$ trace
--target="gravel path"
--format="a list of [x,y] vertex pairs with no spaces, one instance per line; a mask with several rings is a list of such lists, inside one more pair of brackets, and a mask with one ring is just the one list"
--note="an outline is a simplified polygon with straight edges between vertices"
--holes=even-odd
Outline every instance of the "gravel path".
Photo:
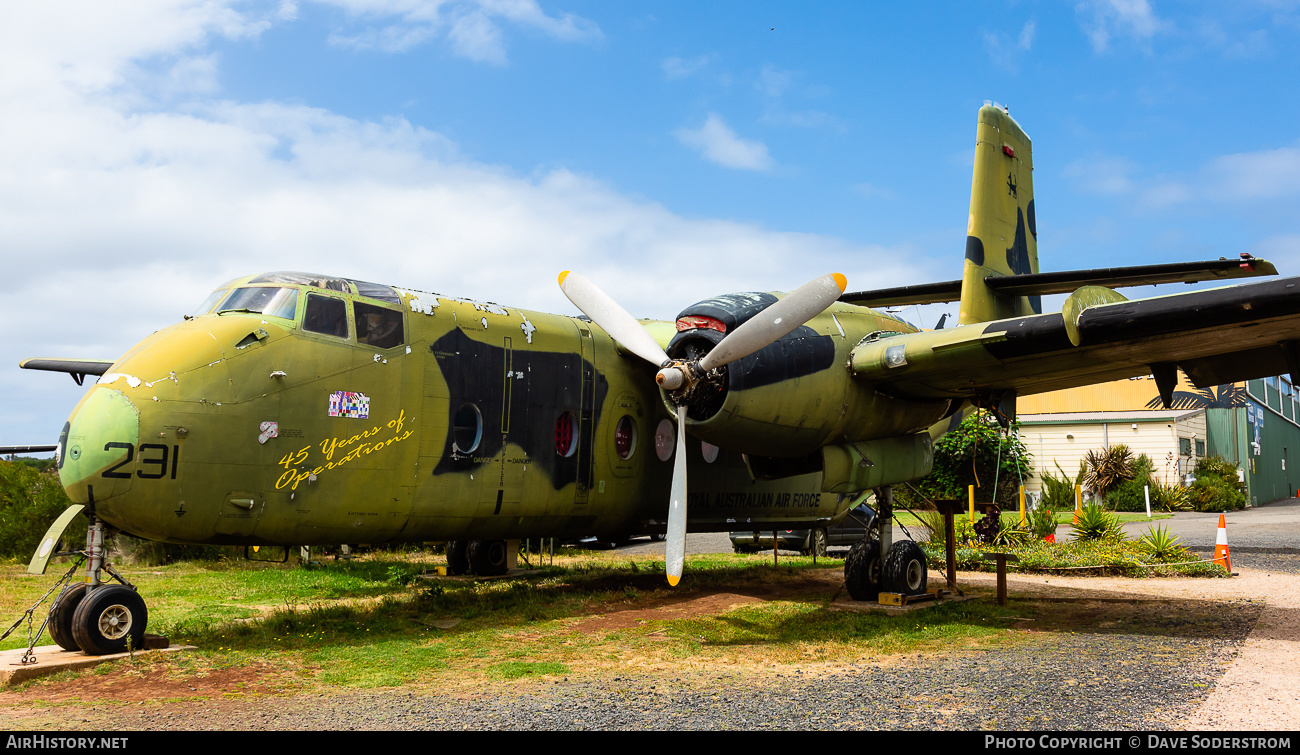
[[1100,645],[1092,635],[1072,635],[1045,646],[892,659],[887,663],[825,669],[771,670],[770,675],[685,673],[674,678],[614,677],[607,681],[564,681],[521,683],[464,697],[393,691],[231,702],[213,701],[80,714],[67,723],[138,730],[158,729],[535,730],[802,730],[863,729],[996,730],[1163,729],[1198,710],[1237,646],[1231,641],[1114,635]]

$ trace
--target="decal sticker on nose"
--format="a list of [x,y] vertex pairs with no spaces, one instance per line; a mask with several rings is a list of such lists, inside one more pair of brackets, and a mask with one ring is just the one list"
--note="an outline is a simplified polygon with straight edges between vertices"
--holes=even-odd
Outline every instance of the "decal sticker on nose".
[[368,419],[370,399],[365,394],[343,391],[337,391],[330,394],[329,400],[328,413],[330,417],[342,417],[360,419]]
[[260,428],[261,431],[258,438],[260,444],[265,444],[269,439],[278,437],[278,422],[265,421],[261,423]]

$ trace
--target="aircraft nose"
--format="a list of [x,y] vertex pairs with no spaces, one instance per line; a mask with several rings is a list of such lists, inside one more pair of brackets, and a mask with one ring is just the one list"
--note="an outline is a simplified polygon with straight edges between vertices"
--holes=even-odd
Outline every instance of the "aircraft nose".
[[139,442],[140,412],[122,392],[106,386],[97,386],[89,391],[70,417],[65,441],[62,448],[59,469],[60,479],[70,499],[75,503],[100,502],[130,490],[135,464],[135,452]]

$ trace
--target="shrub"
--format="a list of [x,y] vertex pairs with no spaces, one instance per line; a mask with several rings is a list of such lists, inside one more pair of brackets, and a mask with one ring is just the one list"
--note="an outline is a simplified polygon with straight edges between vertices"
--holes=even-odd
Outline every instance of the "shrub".
[[1055,512],[1049,508],[1041,501],[1038,506],[1029,512],[1029,529],[1033,537],[1042,540],[1055,533],[1058,525],[1055,516]]
[[1121,541],[1125,538],[1117,518],[1104,510],[1097,504],[1084,505],[1078,517],[1078,521],[1073,525],[1076,540],[1098,540]]
[[1046,471],[1042,472],[1042,495],[1039,506],[1045,506],[1054,511],[1073,510],[1076,498],[1075,486],[1081,483],[1086,469],[1082,467],[1073,481],[1068,477],[1057,462],[1056,466],[1059,474],[1059,478]]
[[[26,560],[33,554],[46,530],[70,503],[53,468],[49,467],[43,471],[33,466],[0,461],[0,557]],[[84,535],[87,525],[84,517],[78,517],[65,532],[65,541],[70,537],[75,545]]]
[[1145,511],[1146,501],[1145,486],[1155,487],[1152,479],[1153,463],[1146,454],[1141,454],[1132,464],[1132,478],[1121,483],[1112,490],[1105,498],[1106,505],[1110,510],[1132,512]]
[[1235,510],[1245,508],[1246,498],[1238,479],[1236,466],[1218,455],[1201,458],[1194,469],[1195,482],[1188,488],[1188,500],[1197,511],[1216,511]]

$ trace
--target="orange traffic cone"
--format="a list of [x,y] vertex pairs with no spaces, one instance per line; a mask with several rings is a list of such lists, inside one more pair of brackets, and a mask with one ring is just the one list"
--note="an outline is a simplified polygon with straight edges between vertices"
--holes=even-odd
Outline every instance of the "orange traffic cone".
[[1226,524],[1225,515],[1221,513],[1219,521],[1214,552],[1214,562],[1223,566],[1225,570],[1231,574],[1231,563],[1229,549],[1227,542]]

